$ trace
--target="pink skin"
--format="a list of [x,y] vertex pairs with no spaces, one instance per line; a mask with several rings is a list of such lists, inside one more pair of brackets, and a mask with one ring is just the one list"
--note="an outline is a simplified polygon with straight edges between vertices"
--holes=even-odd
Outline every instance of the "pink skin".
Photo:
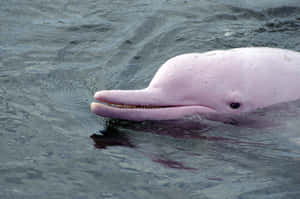
[[[96,114],[105,117],[139,121],[148,120],[171,120],[193,115],[218,115],[227,114],[234,115],[280,103],[300,99],[300,53],[288,50],[269,48],[256,48],[240,48],[228,50],[222,50],[212,51],[205,53],[195,53],[179,55],[169,60],[161,66],[147,88],[140,90],[111,90],[96,92],[94,98],[103,103],[91,103],[91,110]],[[240,103],[240,107],[234,109],[229,105],[234,102]],[[139,107],[111,106],[111,104],[143,106]]]

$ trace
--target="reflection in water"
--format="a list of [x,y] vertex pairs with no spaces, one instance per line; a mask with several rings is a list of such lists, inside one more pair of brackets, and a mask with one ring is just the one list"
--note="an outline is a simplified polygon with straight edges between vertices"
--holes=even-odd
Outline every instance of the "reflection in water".
[[136,148],[137,151],[143,154],[154,162],[158,163],[164,166],[164,167],[176,169],[191,170],[197,170],[194,168],[185,166],[184,164],[178,161],[171,160],[154,154],[150,154],[144,151],[142,151],[137,148],[130,142],[129,137],[128,137],[123,133],[117,129],[113,127],[109,126],[109,127],[100,133],[103,135],[95,134],[89,136],[93,139],[95,148],[100,149],[106,149],[107,147],[120,146],[125,147]]
[[94,134],[89,137],[92,138],[94,142],[94,146],[99,149],[105,149],[110,146],[121,146],[133,148],[134,146],[130,141],[128,137],[123,133],[121,132],[116,128],[111,125],[108,125],[104,130],[100,131],[99,130],[100,134]]
[[182,163],[181,162],[168,159],[162,158],[152,158],[152,161],[160,164],[166,167],[175,169],[184,170],[198,170],[198,169],[191,167],[186,166]]
[[[196,170],[196,168],[189,167],[178,161],[173,160],[165,158],[159,155],[151,154],[147,152],[140,150],[134,145],[133,145],[128,136],[118,128],[122,126],[123,123],[123,128],[125,127],[137,130],[143,127],[143,130],[145,130],[146,126],[150,127],[154,127],[156,128],[147,128],[153,133],[155,133],[154,129],[156,129],[159,135],[167,135],[167,131],[161,130],[165,128],[158,128],[148,123],[143,123],[133,122],[114,120],[108,120],[104,130],[100,130],[98,134],[94,134],[90,136],[94,142],[94,146],[98,149],[106,149],[107,147],[118,146],[134,148],[139,152],[143,154],[154,162],[158,163],[168,168],[187,170]],[[175,131],[171,131],[170,135],[177,138],[179,134],[171,134]],[[179,138],[183,138],[182,136]]]
[[[173,160],[166,156],[155,154],[154,152],[148,151],[134,144],[128,133],[131,131],[139,131],[139,133],[149,133],[161,136],[168,136],[177,139],[184,140],[189,139],[202,141],[217,142],[224,144],[233,144],[248,145],[260,147],[267,146],[267,144],[255,142],[245,141],[235,137],[215,136],[211,134],[219,123],[214,123],[210,125],[204,124],[198,121],[193,120],[171,121],[154,121],[136,122],[121,120],[116,120],[112,119],[106,121],[104,130],[99,130],[99,134],[94,134],[90,136],[93,139],[95,148],[100,149],[107,149],[107,147],[112,147],[117,146],[133,148],[140,153],[141,153],[156,163],[158,163],[168,168],[183,170],[197,170],[199,169],[184,165],[183,161]],[[182,148],[176,146],[176,149],[188,156],[201,156],[201,154],[193,152],[189,152]],[[224,128],[224,124],[222,124]]]
[[149,132],[158,135],[163,135],[170,136],[175,138],[194,139],[201,139],[203,138],[202,134],[209,131],[212,127],[212,125],[203,121],[188,119],[169,121],[148,121],[138,122],[123,120],[119,120],[111,119],[113,120],[108,120],[106,124],[107,128],[129,129],[130,130],[142,132]]

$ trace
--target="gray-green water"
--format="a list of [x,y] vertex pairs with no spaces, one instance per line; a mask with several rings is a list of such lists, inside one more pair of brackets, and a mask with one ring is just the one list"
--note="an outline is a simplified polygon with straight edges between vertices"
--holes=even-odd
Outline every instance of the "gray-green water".
[[[92,114],[89,109],[89,104],[95,91],[105,89],[125,89],[142,88],[146,86],[159,66],[170,57],[187,52],[203,52],[209,50],[251,46],[264,46],[285,48],[300,51],[300,0],[266,0],[256,1],[230,0],[203,0],[197,1],[161,0],[153,1],[89,0],[85,1],[67,0],[40,1],[36,0],[0,0],[0,199],[62,198],[83,199],[92,198],[118,199],[125,198],[206,198],[212,199],[221,198],[300,198],[300,116],[296,114],[284,113],[274,116],[282,123],[273,127],[256,129],[220,124],[214,124],[209,128],[190,134],[189,130],[161,124],[157,127],[149,128],[149,124],[127,124],[126,128],[120,128],[112,123],[105,137],[89,138],[100,130],[105,131],[105,120]],[[185,138],[177,135],[188,134]]]

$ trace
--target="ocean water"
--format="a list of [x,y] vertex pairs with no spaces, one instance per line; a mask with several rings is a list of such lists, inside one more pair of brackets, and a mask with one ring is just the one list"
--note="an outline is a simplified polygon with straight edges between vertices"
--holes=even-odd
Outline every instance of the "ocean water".
[[203,199],[232,198],[246,199],[251,198],[275,199],[300,198],[300,106],[296,104],[288,104],[284,109],[256,115],[274,121],[274,125],[256,128],[203,121],[193,122],[187,125],[145,122],[137,123],[109,120],[93,115],[89,109],[95,91],[105,89],[135,89],[147,86],[159,66],[171,57],[183,53],[253,46],[277,47],[300,51],[300,0],[263,0],[259,1],[241,0],[201,0],[197,1],[161,0],[128,1],[120,0],[67,0],[40,1],[36,0],[0,0],[0,199],[32,199],[36,198],[55,199],[65,198],[80,199],[170,198],[174,199],[191,198]]

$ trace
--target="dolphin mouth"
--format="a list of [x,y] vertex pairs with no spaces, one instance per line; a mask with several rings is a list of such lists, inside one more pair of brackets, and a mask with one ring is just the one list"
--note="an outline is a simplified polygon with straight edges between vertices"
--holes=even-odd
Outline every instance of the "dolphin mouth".
[[141,105],[143,104],[138,105],[121,103],[111,102],[104,100],[98,99],[98,100],[102,105],[114,108],[125,109],[160,109],[167,108],[180,107],[183,105]]
[[214,113],[217,111],[213,108],[209,107],[200,105],[178,104],[172,100],[168,105],[168,100],[158,97],[153,93],[146,90],[122,91],[112,91],[103,91],[96,93],[94,97],[98,102],[93,102],[91,105],[91,111],[100,116],[109,118],[131,120],[135,121],[156,120],[174,120],[193,115],[207,113]]

